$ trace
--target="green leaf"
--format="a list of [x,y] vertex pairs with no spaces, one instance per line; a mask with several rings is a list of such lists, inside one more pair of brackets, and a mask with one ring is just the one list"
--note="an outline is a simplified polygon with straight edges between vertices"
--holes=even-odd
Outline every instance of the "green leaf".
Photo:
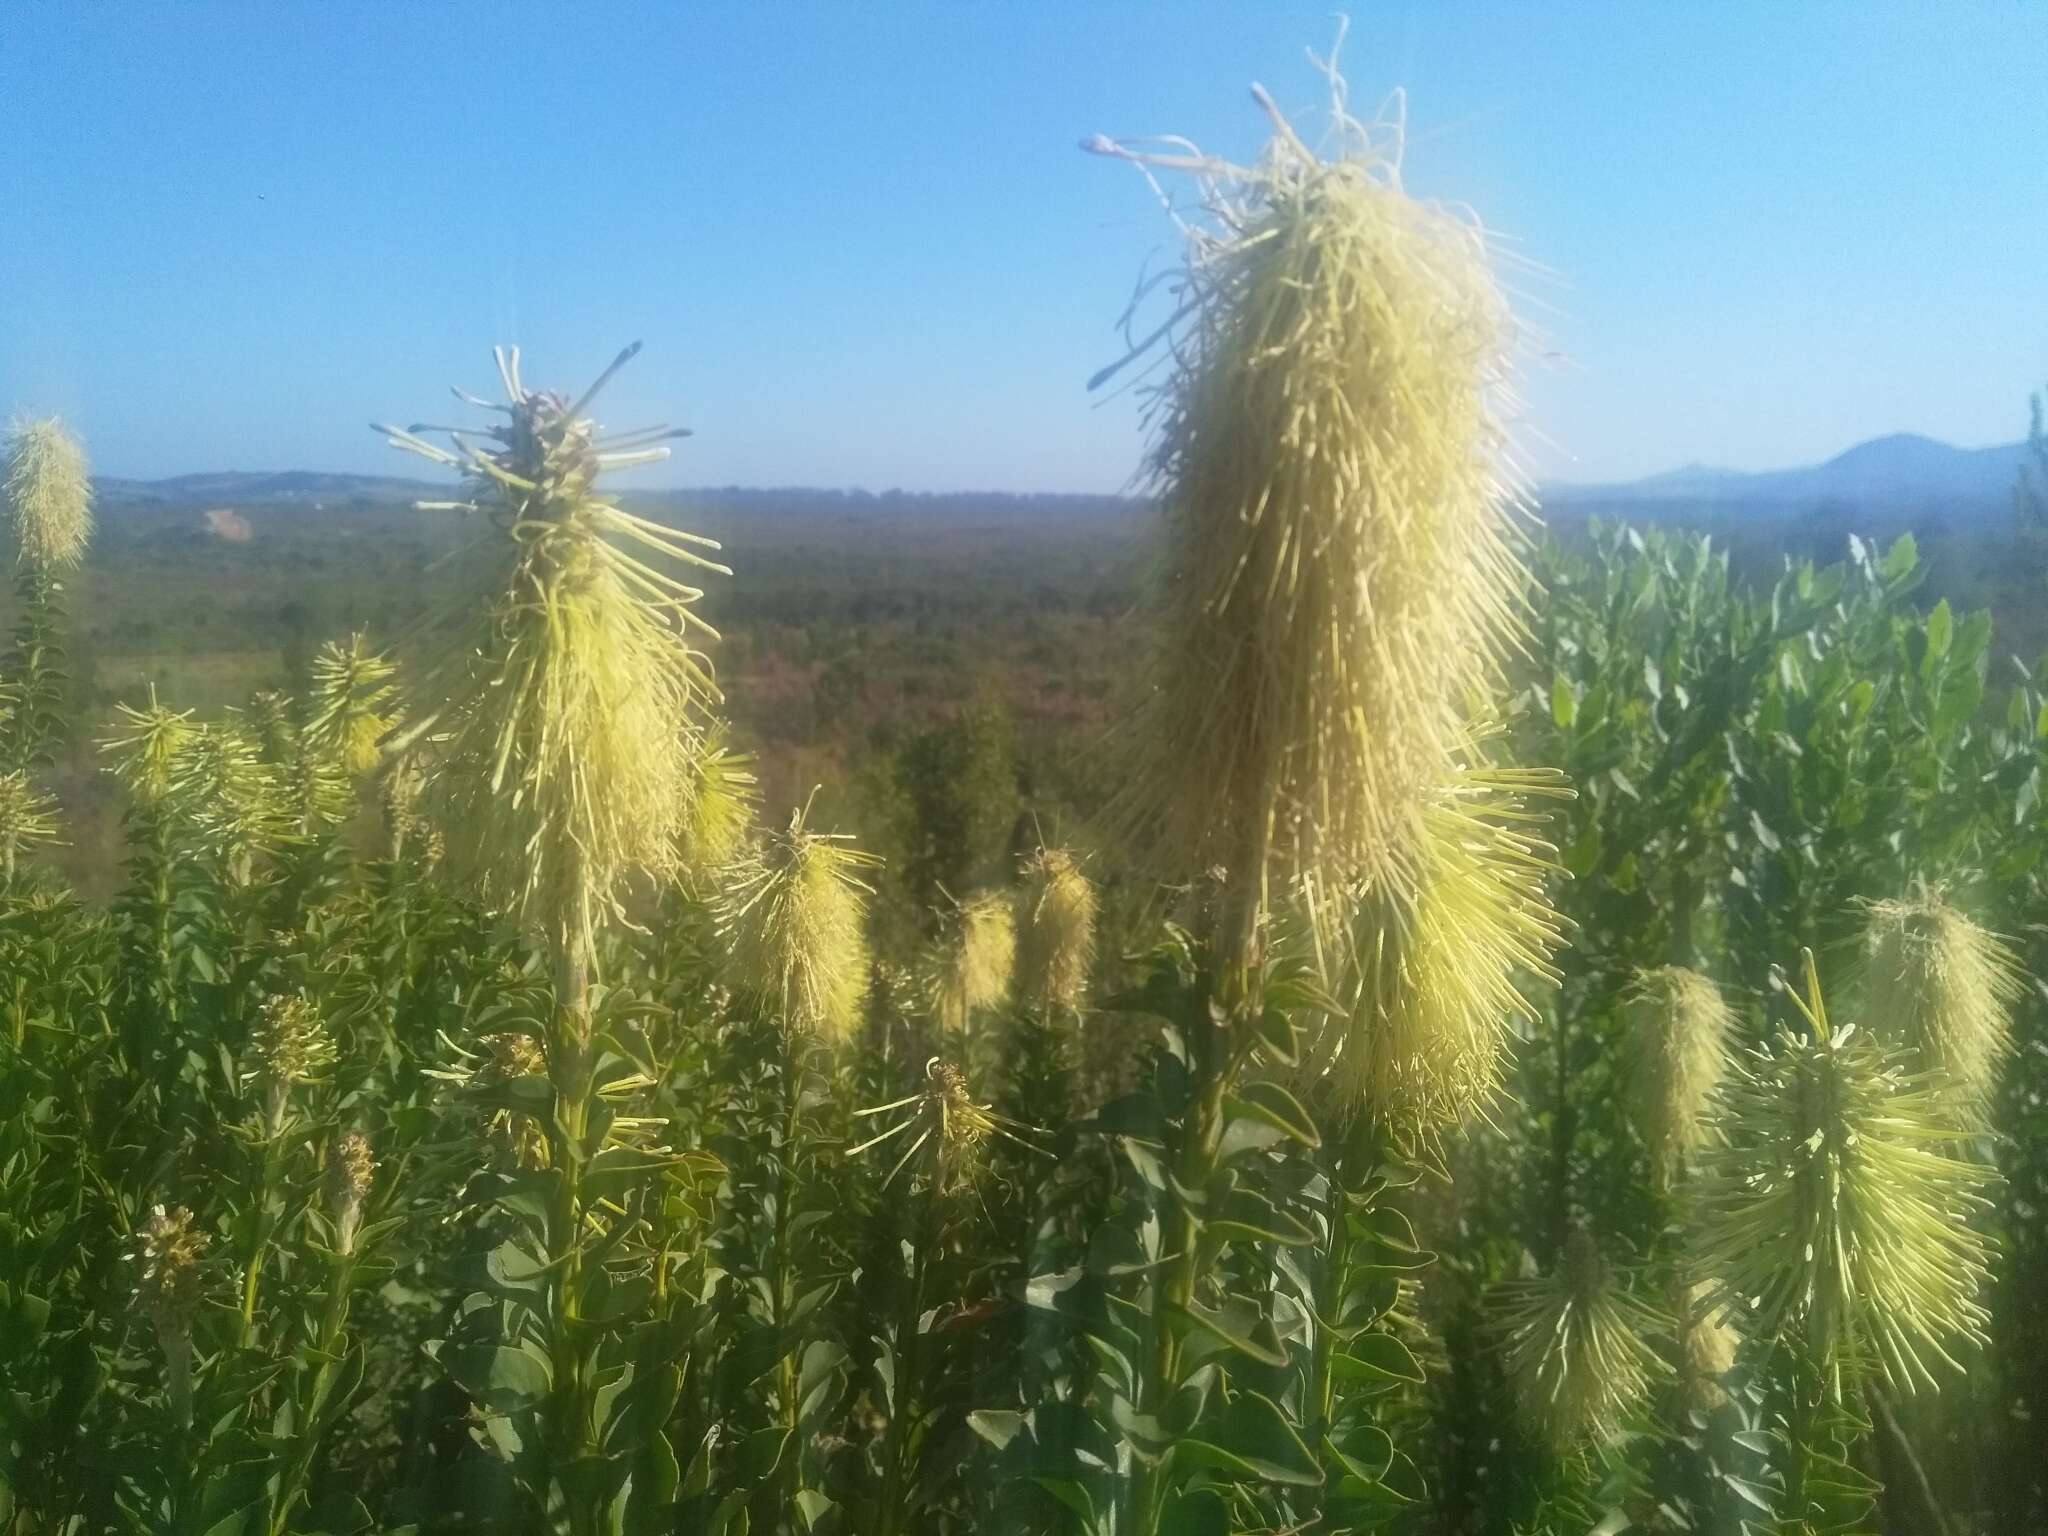
[[1310,1115],[1288,1090],[1276,1083],[1260,1081],[1246,1084],[1238,1092],[1227,1097],[1224,1103],[1224,1114],[1227,1119],[1251,1119],[1272,1127],[1286,1137],[1306,1147],[1315,1148],[1321,1140]]
[[1334,1378],[1383,1385],[1396,1383],[1419,1384],[1425,1380],[1422,1369],[1406,1346],[1394,1335],[1384,1332],[1369,1332],[1352,1339],[1348,1351],[1332,1356],[1331,1371]]
[[1576,699],[1570,683],[1561,672],[1554,676],[1550,694],[1551,715],[1556,726],[1561,729],[1568,729],[1572,726],[1576,713]]
[[1946,597],[1942,598],[1929,613],[1926,620],[1927,654],[1930,659],[1937,660],[1947,655],[1953,639],[1954,627],[1953,615]]
[[1192,1301],[1184,1306],[1169,1302],[1167,1308],[1169,1313],[1250,1358],[1275,1367],[1285,1367],[1288,1358],[1269,1319],[1251,1302],[1232,1297],[1226,1299],[1221,1307],[1213,1309]]
[[1896,584],[1912,573],[1918,563],[1917,545],[1912,534],[1908,532],[1900,535],[1886,551],[1879,569],[1880,576],[1889,584]]
[[837,1506],[826,1494],[814,1489],[805,1488],[795,1491],[794,1502],[807,1531],[816,1528],[819,1522]]
[[1297,1217],[1276,1207],[1266,1196],[1250,1189],[1235,1187],[1230,1190],[1207,1225],[1211,1233],[1223,1237],[1306,1245],[1315,1241],[1315,1233]]
[[1026,1414],[1014,1410],[978,1409],[967,1414],[967,1425],[972,1431],[998,1450],[1005,1449],[1027,1423]]
[[1272,1400],[1249,1389],[1235,1394],[1216,1425],[1201,1427],[1174,1448],[1176,1459],[1263,1481],[1302,1486],[1318,1486],[1323,1473],[1292,1424]]
[[497,1413],[513,1413],[532,1406],[546,1396],[551,1386],[551,1371],[545,1359],[519,1348],[477,1344],[441,1350],[440,1362],[452,1380],[480,1404]]

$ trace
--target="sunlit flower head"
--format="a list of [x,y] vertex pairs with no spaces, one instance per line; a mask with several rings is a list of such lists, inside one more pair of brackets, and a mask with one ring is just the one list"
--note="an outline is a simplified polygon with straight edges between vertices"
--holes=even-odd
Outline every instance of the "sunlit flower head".
[[1463,738],[1466,718],[1496,687],[1504,649],[1519,631],[1527,577],[1516,548],[1525,493],[1503,425],[1518,338],[1483,231],[1464,213],[1410,196],[1401,183],[1399,123],[1360,124],[1344,113],[1338,91],[1338,157],[1319,159],[1259,92],[1275,130],[1261,159],[1244,168],[1186,149],[1089,141],[1096,152],[1195,177],[1207,217],[1183,221],[1187,259],[1171,292],[1173,319],[1133,355],[1166,340],[1175,369],[1157,394],[1151,472],[1168,523],[1155,681],[1123,807],[1129,820],[1177,875],[1220,862],[1239,880],[1263,880],[1262,863],[1330,889],[1364,880],[1397,891],[1421,880],[1416,820]]
[[1529,808],[1531,798],[1569,794],[1554,772],[1494,767],[1474,758],[1442,781],[1420,816],[1421,839],[1409,873],[1396,883],[1366,887],[1356,902],[1344,951],[1348,962],[1338,991],[1348,1015],[1326,1036],[1324,1058],[1352,1098],[1403,1137],[1427,1139],[1490,1105],[1500,1093],[1503,1056],[1516,1019],[1535,1016],[1522,990],[1526,980],[1556,982],[1552,956],[1563,941],[1564,920],[1550,904],[1546,882],[1556,868],[1552,849],[1529,829],[1545,816]]
[[311,699],[305,734],[309,747],[337,758],[349,774],[366,775],[380,764],[382,739],[398,725],[398,691],[394,681],[397,665],[371,647],[364,631],[354,631],[343,641],[329,641],[313,659]]
[[929,1004],[942,1029],[952,1032],[965,1030],[974,1014],[1000,1004],[1008,996],[1016,962],[1017,937],[1014,899],[1005,891],[983,891],[956,903],[943,913],[941,931],[933,949],[928,979]]
[[881,861],[855,847],[847,836],[809,831],[806,806],[794,812],[786,831],[765,836],[735,870],[716,904],[718,928],[730,946],[731,974],[736,989],[752,994],[790,1029],[836,1039],[856,1025],[871,973],[865,931],[866,899],[873,891],[861,875]]
[[1858,1356],[1873,1356],[1898,1390],[1934,1384],[1933,1365],[1957,1365],[1949,1347],[1957,1340],[1982,1340],[1988,1315],[1978,1296],[1988,1280],[1988,1246],[1972,1220],[1992,1174],[1948,1152],[1956,1132],[1940,1074],[1911,1071],[1905,1056],[1852,1023],[1830,1024],[1809,956],[1806,998],[1788,991],[1801,1021],[1737,1063],[1726,1098],[1727,1144],[1705,1148],[1693,1189],[1699,1225],[1693,1272],[1714,1278],[1743,1332],[1830,1365]]
[[19,564],[59,572],[76,566],[83,557],[93,530],[91,481],[83,448],[57,419],[21,420],[10,428],[4,491]]
[[1097,892],[1074,854],[1063,848],[1042,848],[1024,860],[1016,909],[1019,927],[1016,966],[1019,994],[1043,1007],[1078,1008],[1086,992],[1096,946]]
[[1641,973],[1630,995],[1631,1112],[1659,1175],[1668,1177],[1715,1134],[1711,1112],[1713,1097],[1728,1068],[1734,1014],[1710,979],[1686,967],[1666,966]]
[[[716,544],[617,508],[596,489],[602,473],[667,458],[667,427],[607,436],[583,413],[597,392],[638,350],[636,343],[577,400],[524,387],[516,350],[496,353],[507,403],[473,401],[503,418],[492,427],[380,427],[394,444],[464,472],[471,500],[453,504],[486,514],[489,528],[472,548],[475,585],[440,621],[441,648],[421,696],[446,700],[386,745],[396,751],[427,744],[437,761],[429,785],[433,820],[449,834],[449,863],[558,943],[588,952],[599,922],[622,915],[622,882],[637,870],[664,877],[678,872],[692,796],[692,764],[718,693],[690,635],[714,633],[692,610],[701,593],[662,567],[726,570],[699,552]],[[428,431],[447,435],[452,450],[426,441]]]
[[1861,1021],[1882,1041],[1909,1050],[1919,1066],[1942,1074],[1958,1099],[1979,1110],[2011,1048],[2011,1011],[2022,992],[2023,973],[2013,949],[1952,906],[1937,887],[1903,900],[1870,903],[1860,981]]

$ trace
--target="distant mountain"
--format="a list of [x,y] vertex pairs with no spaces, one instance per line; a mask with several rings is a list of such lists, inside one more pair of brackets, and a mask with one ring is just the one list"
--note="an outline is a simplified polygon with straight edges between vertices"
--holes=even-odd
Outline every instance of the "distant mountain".
[[343,501],[358,498],[376,502],[408,502],[417,498],[448,495],[447,485],[392,477],[300,471],[270,472],[227,472],[196,473],[152,481],[99,476],[94,481],[97,502],[111,508],[154,505],[184,507],[203,505]]
[[1765,472],[1745,472],[1696,464],[1628,483],[1591,485],[1562,483],[1543,487],[1544,502],[1569,506],[1602,503],[1684,503],[1705,511],[1755,507],[1776,512],[1834,502],[1877,513],[1939,508],[1957,511],[2006,507],[2028,447],[2022,443],[1967,450],[1914,434],[1898,433],[1861,443],[1819,465]]

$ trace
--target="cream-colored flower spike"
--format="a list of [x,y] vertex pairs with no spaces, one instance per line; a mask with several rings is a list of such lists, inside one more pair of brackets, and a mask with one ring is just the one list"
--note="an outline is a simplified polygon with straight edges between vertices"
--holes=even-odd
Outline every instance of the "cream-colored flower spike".
[[954,904],[943,916],[942,930],[935,946],[928,986],[930,1004],[943,1031],[964,1031],[975,1013],[1000,1004],[1009,994],[1016,964],[1017,936],[1014,898],[1005,891],[983,891]]
[[734,986],[758,998],[788,1029],[838,1039],[853,1029],[869,983],[869,954],[865,931],[865,903],[872,890],[860,876],[881,860],[853,846],[845,835],[814,833],[807,828],[808,805],[794,811],[786,831],[769,836],[736,869],[716,905],[718,928],[729,944]]
[[[449,862],[571,954],[588,954],[599,922],[620,914],[622,882],[635,870],[666,877],[678,871],[691,792],[691,763],[718,693],[690,635],[715,633],[692,610],[701,593],[659,567],[668,563],[730,573],[700,553],[716,543],[620,510],[596,489],[601,474],[669,457],[663,440],[685,434],[662,426],[607,436],[583,413],[596,393],[639,349],[627,347],[592,387],[576,400],[523,386],[516,349],[496,353],[507,402],[495,405],[463,396],[504,418],[492,428],[380,427],[395,445],[465,472],[472,500],[451,505],[486,514],[492,529],[476,544],[476,590],[440,623],[443,648],[422,695],[447,702],[385,744],[394,752],[429,743],[437,760],[428,795],[433,820],[449,834]],[[426,441],[425,432],[446,433],[453,451]]]
[[1957,1340],[1983,1341],[1988,1315],[1978,1295],[1989,1279],[1987,1238],[1972,1225],[1992,1172],[1948,1153],[1955,1132],[1941,1074],[1912,1071],[1905,1055],[1853,1023],[1831,1024],[1809,952],[1805,998],[1785,987],[1802,1018],[1736,1068],[1727,1093],[1727,1145],[1706,1148],[1692,1188],[1700,1225],[1690,1272],[1712,1277],[1750,1336],[1796,1349],[1826,1370],[1854,1357],[1874,1357],[1897,1390],[1935,1384],[1934,1365],[1958,1367],[1949,1347]]
[[93,529],[90,474],[82,447],[56,418],[19,421],[10,430],[4,489],[18,563],[57,572],[75,567],[85,554]]
[[1927,888],[1905,900],[1872,902],[1868,909],[1860,992],[1863,1023],[1881,1040],[1912,1052],[1920,1067],[1943,1074],[1968,1121],[1980,1119],[1985,1099],[2011,1046],[2011,1009],[2023,992],[2023,973],[2016,955],[2003,940],[1979,927],[1948,902],[1939,888]]
[[1474,749],[1466,763],[1449,772],[1423,802],[1419,850],[1414,870],[1395,882],[1367,886],[1357,899],[1344,951],[1349,965],[1339,988],[1348,1013],[1325,1034],[1323,1062],[1356,1101],[1404,1138],[1424,1142],[1492,1104],[1500,1093],[1503,1056],[1516,1019],[1535,1016],[1522,990],[1525,979],[1556,983],[1551,957],[1564,941],[1565,922],[1548,901],[1547,880],[1556,870],[1553,848],[1530,830],[1548,817],[1530,807],[1531,798],[1570,796],[1557,773],[1491,766]]
[[1560,1451],[1617,1439],[1666,1367],[1649,1340],[1669,1326],[1658,1310],[1627,1289],[1586,1232],[1574,1231],[1553,1274],[1505,1283],[1497,1294],[1494,1326],[1504,1346],[1506,1371],[1529,1429]]
[[186,758],[201,728],[192,723],[192,711],[176,712],[161,704],[151,683],[148,708],[140,711],[124,704],[117,706],[117,719],[110,734],[100,742],[100,749],[110,757],[109,770],[122,780],[139,800],[151,805],[165,798],[181,773]]
[[1361,881],[1411,892],[1424,875],[1418,821],[1477,709],[1495,692],[1503,651],[1519,630],[1526,583],[1516,523],[1526,500],[1503,426],[1517,336],[1481,230],[1460,213],[1410,197],[1401,184],[1399,125],[1362,125],[1344,113],[1338,88],[1336,157],[1315,155],[1259,91],[1275,130],[1260,161],[1244,168],[1194,153],[1090,140],[1084,148],[1197,178],[1208,217],[1190,225],[1173,320],[1132,355],[1167,337],[1178,367],[1157,398],[1150,471],[1168,523],[1155,679],[1122,812],[1178,876],[1222,863],[1237,883],[1299,878],[1327,891]]
[[1039,1006],[1078,1008],[1085,994],[1094,957],[1098,900],[1095,888],[1072,853],[1060,848],[1041,849],[1024,861],[1018,907],[1017,983],[1020,995]]
[[1631,1111],[1660,1178],[1668,1179],[1715,1134],[1711,1113],[1713,1098],[1728,1069],[1734,1015],[1714,984],[1700,973],[1677,965],[1642,972],[1630,994]]

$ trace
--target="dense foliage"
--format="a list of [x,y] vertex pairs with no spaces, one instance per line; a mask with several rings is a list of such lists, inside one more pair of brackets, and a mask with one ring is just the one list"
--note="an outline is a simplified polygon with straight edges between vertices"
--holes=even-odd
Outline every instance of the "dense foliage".
[[[2037,1531],[2048,1502],[2048,993],[2047,699],[1980,614],[1921,604],[1911,538],[1743,581],[1710,539],[1608,526],[1524,553],[1490,407],[1506,337],[1480,240],[1408,199],[1371,132],[1324,162],[1276,117],[1275,147],[1251,169],[1200,160],[1218,223],[1196,243],[1156,474],[1173,546],[1138,732],[1054,773],[1018,741],[1002,691],[879,739],[856,786],[771,804],[726,733],[695,581],[723,571],[702,539],[618,508],[604,477],[660,455],[667,427],[606,435],[571,397],[528,389],[510,351],[484,427],[387,431],[454,472],[477,537],[402,663],[355,632],[307,649],[296,686],[204,718],[151,694],[87,723],[62,708],[66,577],[89,531],[83,461],[60,435],[18,439],[9,484],[24,619],[7,661],[0,827],[0,1528],[10,1533],[598,1532],[1220,1536],[1224,1533]],[[79,900],[42,860],[65,815],[36,777],[66,733],[91,738],[122,793],[124,872],[111,902]]]

